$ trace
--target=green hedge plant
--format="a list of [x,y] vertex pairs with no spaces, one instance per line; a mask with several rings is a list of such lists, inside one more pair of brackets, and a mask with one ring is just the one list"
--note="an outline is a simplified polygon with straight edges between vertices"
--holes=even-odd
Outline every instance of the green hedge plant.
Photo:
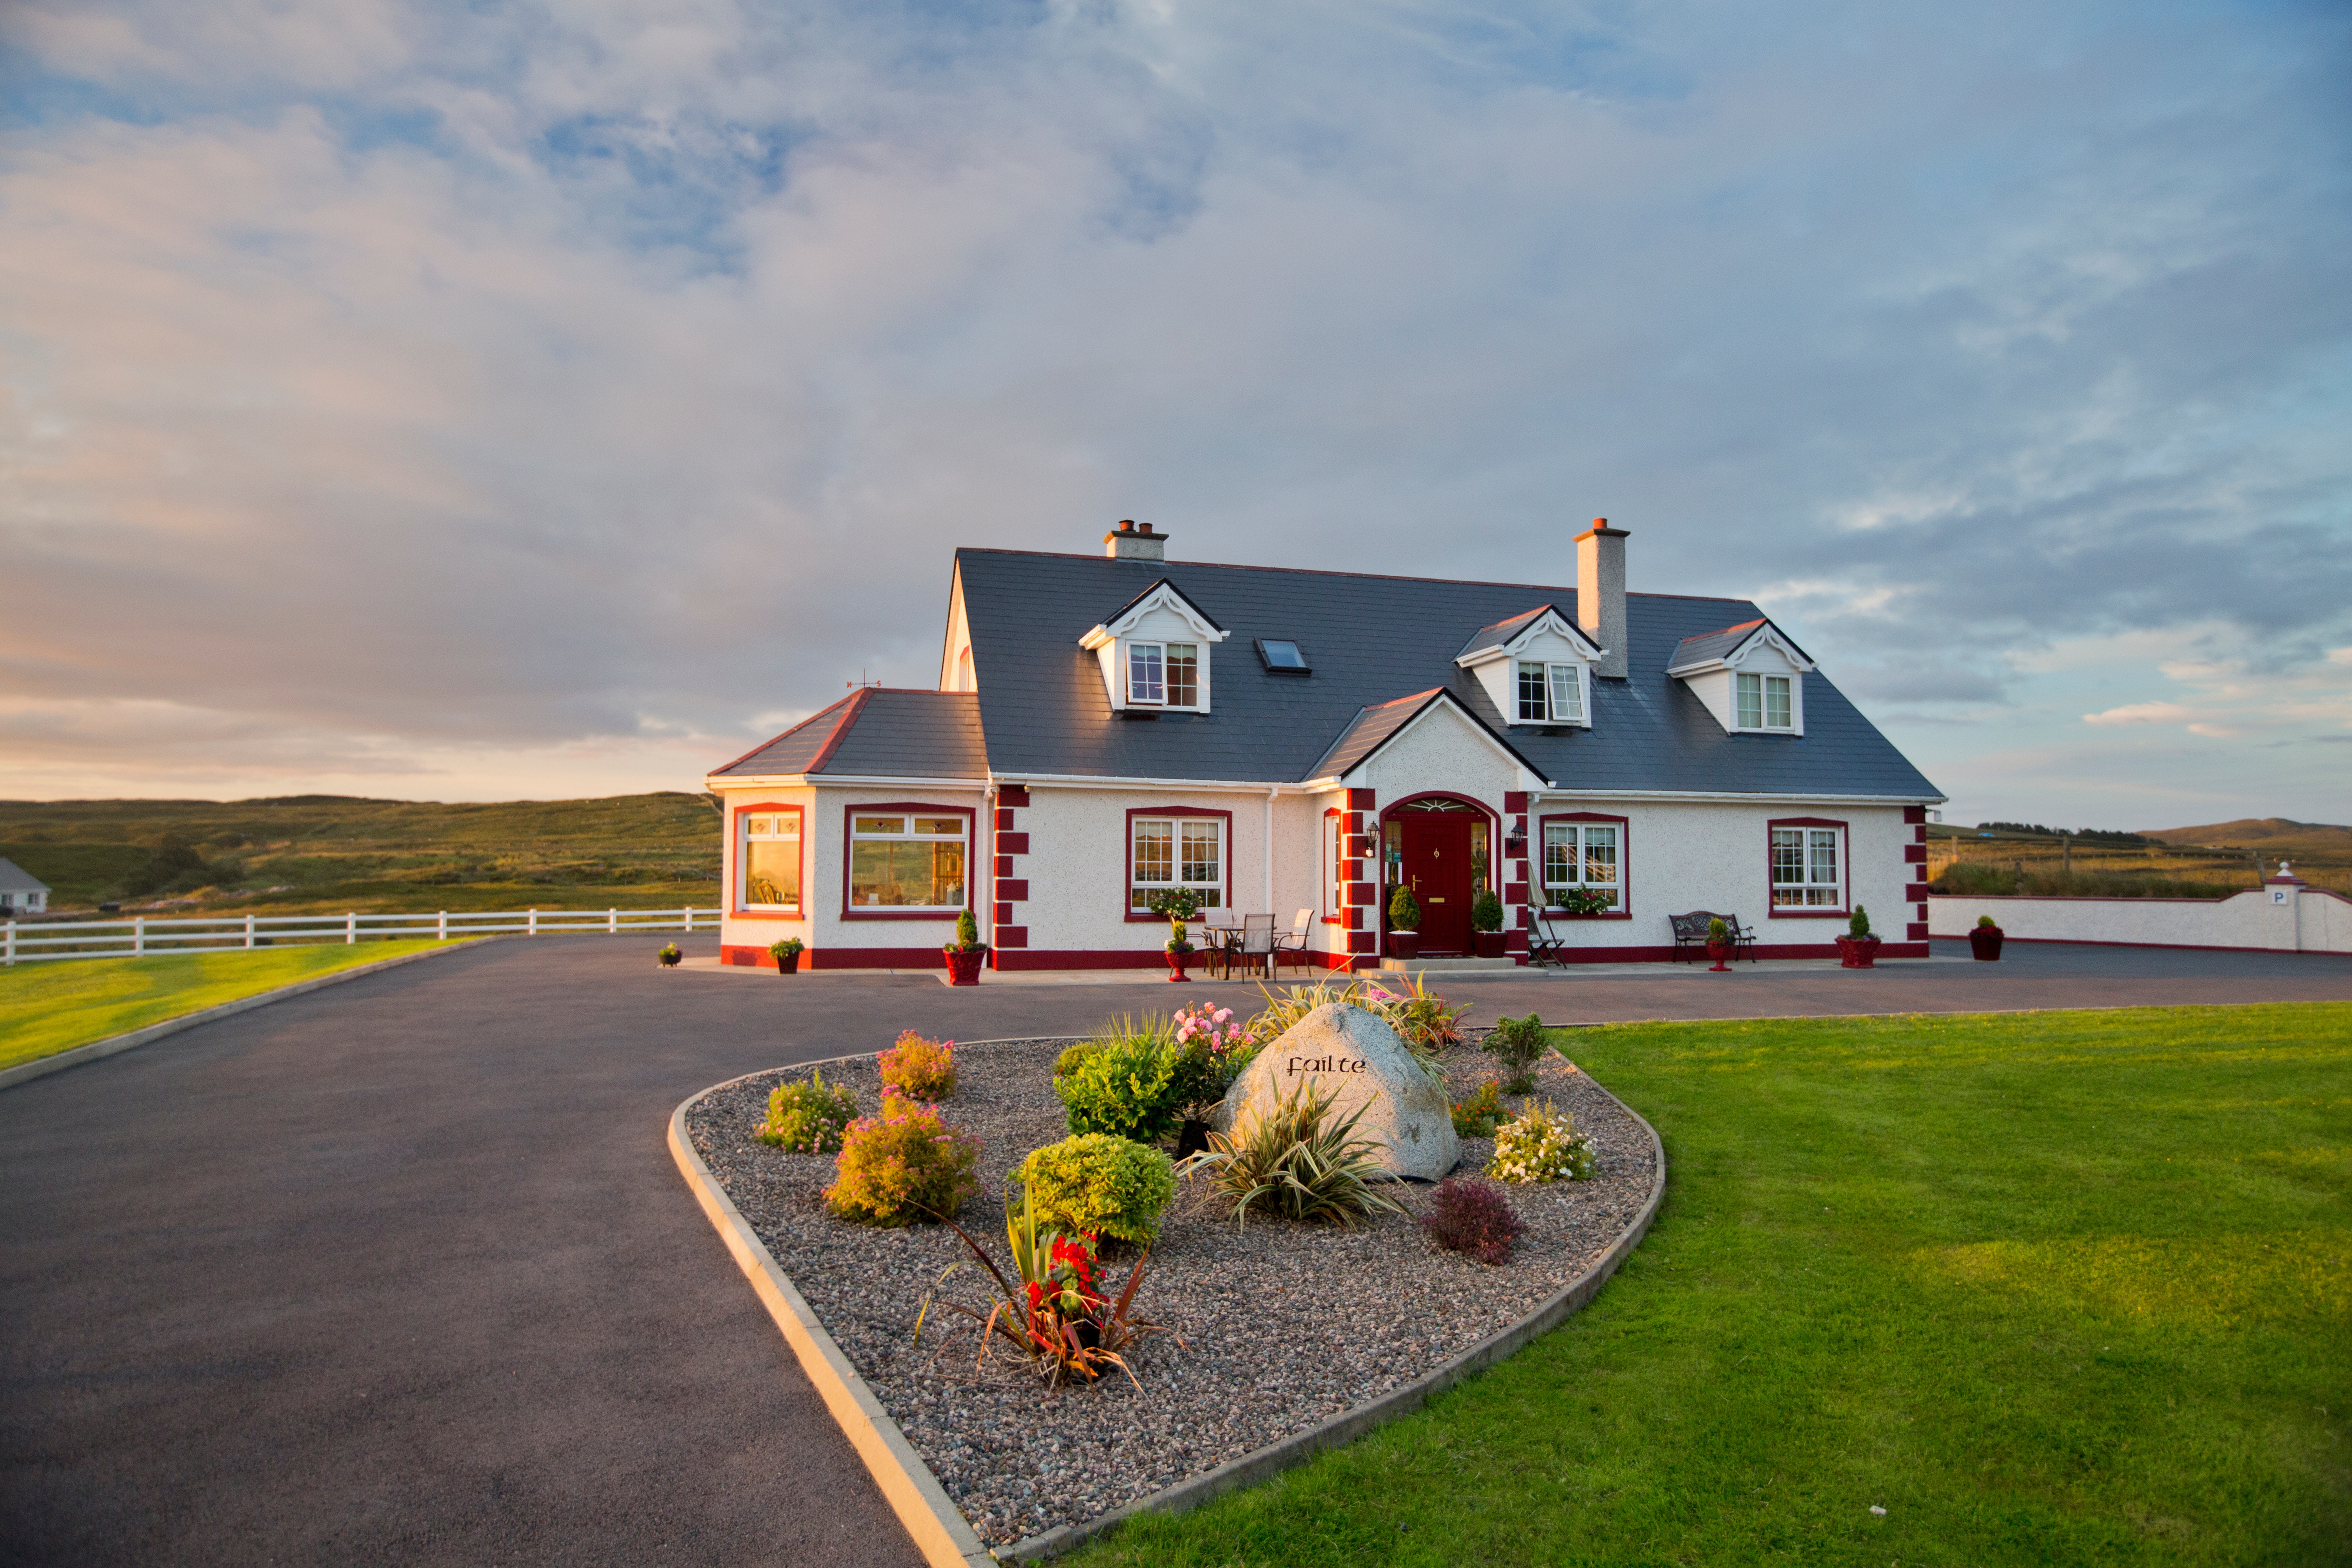
[[1504,906],[1498,895],[1491,888],[1481,890],[1474,900],[1471,912],[1471,924],[1475,931],[1490,933],[1499,931],[1503,929]]
[[842,1149],[845,1132],[856,1115],[855,1095],[845,1086],[826,1086],[820,1071],[813,1069],[810,1080],[782,1083],[772,1091],[768,1102],[766,1120],[756,1134],[764,1142],[797,1152],[825,1152]]
[[845,1131],[833,1184],[824,1191],[827,1205],[836,1217],[895,1228],[916,1221],[950,1218],[976,1189],[980,1141],[947,1124],[934,1107],[886,1092],[881,1115],[852,1121]]
[[1504,1092],[1524,1096],[1534,1089],[1534,1068],[1549,1048],[1547,1033],[1538,1016],[1532,1012],[1523,1019],[1501,1017],[1481,1044],[1480,1048],[1496,1058],[1507,1073]]
[[1409,886],[1400,885],[1395,889],[1388,906],[1389,927],[1392,932],[1417,932],[1421,922],[1421,910]]
[[1074,1072],[1055,1079],[1055,1090],[1066,1107],[1067,1127],[1072,1134],[1104,1133],[1141,1142],[1155,1142],[1175,1130],[1180,1117],[1178,1069],[1181,1054],[1153,1019],[1139,1025],[1122,1021],[1097,1037],[1097,1047],[1076,1062]]
[[1019,1168],[1019,1177],[1041,1220],[1076,1235],[1111,1237],[1140,1247],[1148,1246],[1157,1235],[1160,1215],[1176,1193],[1171,1161],[1160,1150],[1107,1133],[1087,1133],[1033,1151]]

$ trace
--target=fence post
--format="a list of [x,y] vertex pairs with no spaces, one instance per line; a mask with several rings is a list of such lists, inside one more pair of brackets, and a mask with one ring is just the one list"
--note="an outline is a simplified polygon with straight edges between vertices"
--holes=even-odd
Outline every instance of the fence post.
[[691,933],[694,928],[693,924],[694,910],[690,903],[683,910],[684,919],[683,930],[687,932]]
[[356,944],[356,912],[347,911],[346,923],[346,945]]
[[144,917],[134,917],[133,949],[133,956],[143,955],[144,948]]
[[538,925],[538,911],[535,907],[528,910],[528,936],[536,937]]
[[437,941],[444,942],[447,941],[447,911],[444,910],[439,913],[436,937]]
[[6,965],[13,966],[15,955],[16,923],[13,919],[6,922],[5,943]]
[[245,918],[244,946],[247,951],[255,947],[256,917],[249,911]]
[[617,908],[608,908],[608,934],[617,934]]

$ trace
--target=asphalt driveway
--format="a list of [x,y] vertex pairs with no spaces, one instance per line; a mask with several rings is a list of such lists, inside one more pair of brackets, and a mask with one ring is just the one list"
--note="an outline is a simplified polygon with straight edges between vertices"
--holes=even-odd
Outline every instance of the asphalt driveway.
[[[688,975],[656,971],[648,941],[583,938],[488,943],[272,1005],[0,1093],[0,1562],[78,1563],[436,1562],[913,1564],[918,1558],[677,1176],[663,1141],[670,1109],[712,1081],[783,1063],[877,1048],[905,1026],[966,1039],[1082,1031],[1108,1015],[1167,1004],[1174,986],[992,986],[955,993],[925,977]],[[1477,1020],[1538,1008],[1549,1021],[2352,998],[2352,960],[2015,946],[2000,964],[1508,979],[1460,986]]]

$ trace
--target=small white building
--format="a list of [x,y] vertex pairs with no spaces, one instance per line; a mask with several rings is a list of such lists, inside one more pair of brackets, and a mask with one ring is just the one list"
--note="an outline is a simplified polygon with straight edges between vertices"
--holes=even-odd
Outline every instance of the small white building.
[[0,918],[10,918],[22,913],[38,913],[46,910],[50,888],[7,859],[0,857]]
[[1212,910],[1310,915],[1309,951],[1331,965],[1376,962],[1392,889],[1415,889],[1424,957],[1471,952],[1473,903],[1489,891],[1502,901],[1507,951],[1524,955],[1533,918],[1580,895],[1599,911],[1549,917],[1574,961],[1617,962],[1673,957],[1672,915],[1704,910],[1739,918],[1763,957],[1831,956],[1853,909],[1867,905],[1887,957],[1927,954],[1925,820],[1944,797],[1751,602],[1625,592],[1625,531],[1599,521],[1572,538],[1528,536],[1530,566],[1575,566],[1575,589],[1169,562],[1165,534],[1121,522],[1098,555],[958,550],[935,689],[863,689],[707,777],[726,807],[724,963],[761,963],[772,941],[800,938],[810,968],[938,965],[959,913],[972,910],[996,969],[1158,966],[1168,927],[1147,908],[1155,890],[1187,886]]

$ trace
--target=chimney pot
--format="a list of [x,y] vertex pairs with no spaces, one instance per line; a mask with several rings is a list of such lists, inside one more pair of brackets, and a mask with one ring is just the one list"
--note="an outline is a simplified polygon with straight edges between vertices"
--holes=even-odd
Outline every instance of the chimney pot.
[[1131,520],[1121,520],[1113,531],[1104,535],[1104,554],[1115,559],[1164,560],[1166,534],[1157,532],[1150,523],[1139,524]]

